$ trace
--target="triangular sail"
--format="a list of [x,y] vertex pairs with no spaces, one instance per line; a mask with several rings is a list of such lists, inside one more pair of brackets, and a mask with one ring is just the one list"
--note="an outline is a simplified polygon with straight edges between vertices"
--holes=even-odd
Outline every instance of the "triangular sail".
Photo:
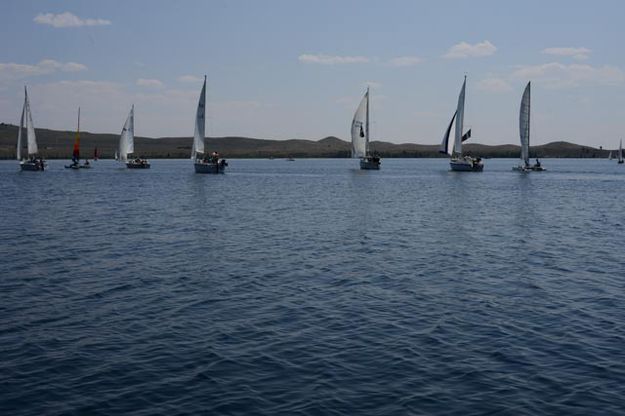
[[17,145],[17,152],[16,156],[17,160],[21,160],[22,138],[22,131],[24,127],[24,123],[26,107],[26,96],[24,102],[20,120],[20,124],[18,132]]
[[465,99],[466,81],[466,75],[459,95],[456,114],[455,134],[454,141],[453,153],[458,155],[462,155],[462,140],[463,132]]
[[120,138],[118,158],[120,161],[125,162],[128,160],[128,154],[134,153],[134,105],[133,105],[126,120],[121,133]]
[[35,130],[29,103],[27,92],[25,86],[25,114],[24,114],[26,126],[27,135],[27,139],[28,155],[34,155],[38,153],[38,148],[36,140]]
[[205,107],[206,85],[206,75],[204,81],[199,100],[196,113],[194,137],[191,158],[196,159],[198,153],[203,154],[205,150],[204,151],[205,128]]
[[457,114],[457,112],[456,111],[453,115],[439,148],[439,153],[448,154],[449,154],[449,138],[452,127]]
[[531,82],[528,82],[522,97],[520,109],[519,123],[520,129],[521,155],[521,159],[526,167],[529,167],[529,157],[530,135],[530,122],[531,88]]
[[368,89],[361,101],[354,115],[351,127],[352,147],[352,158],[364,158],[367,153],[369,131],[368,114],[369,89]]
[[76,136],[73,148],[72,159],[73,161],[77,163],[79,161],[80,157],[80,108],[79,106],[78,113],[78,122],[77,127]]
[[623,153],[622,144],[622,140],[621,138],[618,153],[618,159],[619,163],[622,162],[623,162]]

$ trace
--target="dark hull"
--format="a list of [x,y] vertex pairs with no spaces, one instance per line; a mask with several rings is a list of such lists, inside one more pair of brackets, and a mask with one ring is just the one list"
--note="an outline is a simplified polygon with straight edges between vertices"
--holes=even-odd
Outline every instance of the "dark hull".
[[208,162],[209,163],[203,162],[195,162],[194,165],[195,173],[201,173],[216,174],[225,172],[225,164],[217,162],[218,163]]

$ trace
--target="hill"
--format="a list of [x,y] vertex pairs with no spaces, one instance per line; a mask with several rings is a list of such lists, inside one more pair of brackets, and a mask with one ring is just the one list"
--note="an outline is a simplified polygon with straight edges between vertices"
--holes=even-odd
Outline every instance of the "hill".
[[[277,140],[242,137],[215,137],[206,139],[207,150],[216,151],[228,158],[266,158],[271,157],[282,158],[290,156],[298,158],[345,158],[350,156],[351,144],[336,137],[330,136],[317,141],[301,139]],[[191,150],[192,137],[169,137],[157,138],[135,137],[135,147],[142,156],[149,158],[188,158]],[[75,132],[44,129],[36,129],[37,140],[42,154],[49,159],[70,159]],[[608,158],[608,151],[561,141],[557,141],[543,145],[532,147],[530,153],[534,157],[593,158]],[[372,148],[384,158],[401,157],[413,158],[426,157],[443,157],[438,151],[438,145],[426,145],[409,143],[397,144],[381,141],[372,141]],[[96,145],[102,158],[112,158],[118,146],[119,135],[81,132],[81,154],[92,158]],[[509,158],[519,158],[520,149],[518,145],[485,145],[472,143],[464,145],[468,154],[490,158],[500,157]],[[0,122],[0,159],[10,159],[15,157],[17,126]]]

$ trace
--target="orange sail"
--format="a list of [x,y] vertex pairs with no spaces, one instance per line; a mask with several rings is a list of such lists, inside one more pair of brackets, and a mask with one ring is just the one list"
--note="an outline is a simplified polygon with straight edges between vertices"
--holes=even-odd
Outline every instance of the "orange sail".
[[72,159],[73,161],[78,162],[80,158],[80,108],[79,106],[78,113],[78,125],[77,129],[76,136],[73,148]]

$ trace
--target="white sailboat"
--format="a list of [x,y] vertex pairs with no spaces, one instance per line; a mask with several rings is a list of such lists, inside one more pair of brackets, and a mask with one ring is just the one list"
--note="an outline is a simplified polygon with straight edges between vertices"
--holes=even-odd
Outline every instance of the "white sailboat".
[[624,163],[623,155],[622,142],[622,138],[620,141],[617,158],[618,160],[618,162],[616,163],[620,164]]
[[609,151],[608,158],[610,160],[614,159],[613,158],[612,151]]
[[[438,152],[450,155],[450,166],[452,171],[482,171],[484,166],[481,158],[463,155],[462,148],[462,143],[471,137],[471,128],[463,135],[464,121],[465,95],[466,88],[466,75],[460,92],[456,111],[453,115]],[[455,120],[455,130],[453,146],[449,150],[449,137]]]
[[536,164],[530,165],[529,159],[530,143],[530,120],[531,98],[531,82],[528,82],[523,94],[520,107],[519,120],[521,151],[521,163],[512,169],[524,172],[535,171],[544,171],[545,169],[541,166],[540,161],[536,158]]
[[[38,149],[33,121],[26,86],[25,87],[25,98],[19,126],[17,141],[16,158],[20,163],[21,170],[30,171],[44,171],[46,164],[43,158],[37,156],[38,152]],[[22,130],[26,128],[27,159],[22,159],[21,155],[22,149]]]
[[196,173],[224,173],[227,163],[225,159],[220,158],[218,152],[213,152],[209,156],[205,151],[205,109],[206,87],[206,76],[205,76],[203,85],[197,107],[195,122],[195,127],[192,150],[191,158],[194,162],[194,168]]
[[353,158],[360,158],[360,168],[366,170],[380,170],[380,157],[374,154],[370,153],[369,148],[370,129],[369,128],[369,109],[370,97],[369,86],[356,111],[351,126],[352,148],[351,154]]
[[136,169],[146,169],[150,168],[150,164],[148,160],[140,157],[134,158],[129,158],[128,156],[134,153],[134,105],[133,105],[121,132],[119,146],[119,153],[116,152],[116,159],[126,164],[127,168]]

